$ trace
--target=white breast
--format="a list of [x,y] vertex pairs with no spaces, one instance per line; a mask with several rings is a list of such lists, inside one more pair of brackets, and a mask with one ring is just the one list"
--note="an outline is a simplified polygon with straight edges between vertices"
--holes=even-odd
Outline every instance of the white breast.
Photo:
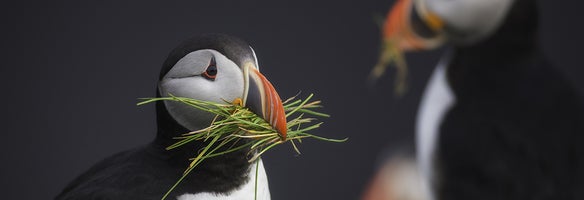
[[[177,197],[177,200],[252,200],[256,199],[255,197],[256,171],[256,164],[253,164],[250,168],[249,174],[250,180],[239,188],[232,192],[228,194],[218,194],[206,192],[202,193],[192,194],[184,194]],[[258,172],[257,177],[257,200],[271,200],[270,195],[267,176],[262,162],[260,159]]]
[[445,55],[440,61],[429,81],[422,98],[421,104],[418,111],[416,122],[416,151],[419,169],[422,176],[422,182],[426,184],[426,188],[430,188],[433,177],[433,166],[432,162],[434,154],[436,142],[438,138],[440,125],[444,116],[449,109],[455,102],[455,97],[447,81],[447,75],[446,71],[449,59],[449,55]]

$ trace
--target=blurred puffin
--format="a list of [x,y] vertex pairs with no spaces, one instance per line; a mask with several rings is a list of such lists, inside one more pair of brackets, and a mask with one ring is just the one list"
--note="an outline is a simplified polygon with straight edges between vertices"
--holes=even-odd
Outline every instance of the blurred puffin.
[[[584,107],[577,91],[545,58],[537,42],[537,8],[535,0],[398,0],[389,14],[384,26],[383,40],[401,51],[430,50],[446,43],[451,46],[434,71],[423,94],[416,121],[416,160],[420,182],[417,192],[425,192],[428,199],[446,200],[463,199],[584,199]],[[398,199],[386,196],[386,198],[363,198],[368,200],[377,199]]]
[[[157,92],[157,96],[165,96],[172,95],[210,101],[221,102],[232,101],[242,104],[265,119],[285,138],[286,134],[286,123],[281,100],[272,85],[259,71],[257,58],[252,48],[243,40],[230,36],[218,34],[209,34],[195,37],[185,41],[173,50],[165,61],[161,70]],[[176,150],[168,151],[164,148],[175,142],[172,138],[188,132],[207,127],[213,119],[212,115],[177,102],[156,102],[158,131],[155,140],[150,144],[131,150],[119,153],[98,163],[69,184],[56,199],[154,199],[159,200],[180,177],[188,165],[189,161],[204,144],[193,142]],[[206,160],[181,182],[175,190],[169,195],[169,199],[187,200],[254,199],[256,167],[248,162],[250,155],[247,149]],[[261,160],[258,172],[258,199],[267,200],[270,196],[267,177]]]

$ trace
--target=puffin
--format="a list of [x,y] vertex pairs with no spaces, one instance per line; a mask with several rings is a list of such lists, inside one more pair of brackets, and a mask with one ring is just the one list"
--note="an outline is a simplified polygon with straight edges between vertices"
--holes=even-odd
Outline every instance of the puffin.
[[[402,52],[427,51],[446,45],[444,54],[434,69],[423,94],[418,110],[415,125],[415,167],[419,176],[411,176],[420,181],[415,187],[430,200],[489,199],[584,199],[584,107],[581,95],[573,84],[544,55],[538,41],[538,21],[537,0],[398,0],[391,9],[385,22],[382,39],[386,42],[391,42]],[[399,199],[394,196],[380,199]]]
[[[286,120],[281,99],[269,80],[259,72],[258,60],[252,47],[243,40],[236,37],[222,34],[203,34],[191,38],[183,42],[170,52],[161,69],[156,92],[156,97],[167,97],[171,95],[221,103],[237,103],[246,107],[267,121],[284,139],[286,135]],[[179,102],[167,101],[159,101],[155,103],[156,109],[157,135],[152,142],[143,146],[116,154],[99,162],[68,184],[55,199],[59,200],[88,199],[148,199],[160,200],[184,173],[190,162],[189,158],[196,156],[197,151],[206,145],[206,142],[193,141],[177,149],[169,150],[164,149],[177,141],[173,138],[189,132],[208,127],[215,116]],[[267,176],[262,161],[248,162],[255,154],[247,148],[227,154],[207,159],[193,170],[165,199],[190,200],[229,200],[251,199],[270,200],[270,195]]]

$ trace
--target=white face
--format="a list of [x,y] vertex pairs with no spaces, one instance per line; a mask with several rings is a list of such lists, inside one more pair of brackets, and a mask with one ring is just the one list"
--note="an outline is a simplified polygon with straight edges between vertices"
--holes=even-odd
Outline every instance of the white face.
[[447,26],[449,37],[453,42],[464,45],[478,42],[483,39],[497,29],[502,23],[515,0],[418,0],[427,5],[428,10],[429,10],[440,16]]
[[[176,96],[223,103],[224,101],[231,102],[237,98],[242,98],[244,91],[244,85],[243,74],[239,67],[232,61],[217,51],[209,49],[205,49],[192,52],[180,59],[162,79],[159,84],[160,95],[166,97],[170,94]],[[213,118],[212,114],[196,109],[179,102],[165,101],[166,108],[172,117],[181,125],[190,130],[197,130],[208,126]],[[209,67],[214,58],[217,73],[214,79],[209,78],[208,74],[212,74]]]

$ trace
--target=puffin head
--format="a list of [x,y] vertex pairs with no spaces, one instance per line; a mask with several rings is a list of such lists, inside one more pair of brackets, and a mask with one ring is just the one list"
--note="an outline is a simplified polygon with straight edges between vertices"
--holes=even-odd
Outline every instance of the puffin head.
[[454,45],[465,46],[474,44],[483,40],[493,33],[502,23],[513,4],[516,0],[398,0],[389,13],[383,26],[383,38],[384,42],[394,42],[399,49],[403,51],[422,50],[427,50],[436,48],[447,42]]
[[380,54],[378,61],[371,73],[370,80],[376,81],[384,72],[387,66],[393,62],[397,70],[396,85],[396,94],[402,94],[405,88],[405,78],[408,71],[403,53],[412,51],[431,50],[446,44],[452,45],[456,47],[471,47],[488,43],[489,39],[498,38],[494,35],[507,35],[512,32],[513,37],[507,37],[505,43],[513,43],[518,37],[521,41],[522,34],[529,33],[532,29],[534,20],[530,19],[533,15],[533,0],[397,0],[388,14],[382,28],[382,42]]
[[[232,103],[243,105],[264,119],[280,134],[281,138],[286,139],[286,119],[281,99],[271,83],[260,73],[257,58],[253,49],[245,41],[231,36],[219,34],[208,34],[194,37],[183,42],[171,52],[165,61],[160,73],[157,95],[163,97],[172,96],[184,97],[227,104]],[[173,137],[186,132],[202,129],[210,125],[214,117],[212,114],[192,107],[180,102],[166,101],[157,103],[157,117],[159,133],[159,137]]]

